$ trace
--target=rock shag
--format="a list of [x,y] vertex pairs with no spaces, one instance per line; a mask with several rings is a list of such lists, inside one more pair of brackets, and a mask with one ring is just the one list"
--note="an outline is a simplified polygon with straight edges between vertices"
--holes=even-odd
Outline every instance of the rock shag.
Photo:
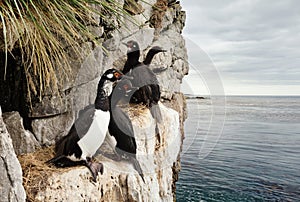
[[92,158],[102,144],[105,138],[107,132],[110,119],[109,104],[109,96],[112,91],[112,86],[114,82],[121,79],[124,75],[119,71],[115,69],[109,69],[102,75],[98,85],[97,94],[94,105],[89,106],[79,112],[79,117],[71,128],[68,134],[58,141],[55,146],[55,157],[46,162],[53,164],[57,167],[67,167],[81,165],[88,167],[92,174],[94,182],[97,179],[98,172],[103,173],[103,164],[98,162],[93,162]]
[[[121,109],[118,105],[117,105],[120,99],[129,101],[131,95],[129,92],[133,93],[137,88],[134,88],[129,80],[121,80],[116,86],[113,91],[111,95],[111,104],[110,109],[111,117],[109,125],[109,133],[115,138],[117,143],[115,149],[115,151],[120,157],[125,156],[133,165],[145,183],[143,172],[141,168],[140,164],[136,157],[137,150],[137,146],[136,142],[133,128],[131,120],[126,112]],[[124,95],[124,93],[125,92],[128,94]]]
[[123,71],[124,74],[127,74],[133,77],[132,85],[139,88],[132,96],[130,103],[143,103],[149,108],[152,115],[159,124],[162,118],[160,110],[158,104],[161,95],[159,83],[157,78],[155,74],[149,67],[152,60],[155,55],[160,52],[166,52],[157,46],[151,48],[147,54],[145,60],[142,62],[139,61],[140,53],[139,44],[135,41],[130,41],[126,43],[127,48],[127,60],[124,66]]

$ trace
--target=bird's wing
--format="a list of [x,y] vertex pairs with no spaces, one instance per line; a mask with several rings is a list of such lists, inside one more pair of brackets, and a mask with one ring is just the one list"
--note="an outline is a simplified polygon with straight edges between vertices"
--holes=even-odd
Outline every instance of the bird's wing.
[[143,65],[138,67],[137,67],[132,70],[132,73],[131,73],[134,79],[131,81],[133,86],[136,87],[141,87],[147,85],[154,84],[158,84],[158,81],[156,76],[153,72],[153,71],[148,68],[147,66]]
[[[62,155],[66,156],[71,155],[72,152],[76,152],[78,150],[74,149],[74,144],[76,148],[76,144],[79,140],[80,139],[78,135],[77,134],[76,129],[74,123],[70,130],[68,134],[69,135],[67,135],[63,137],[58,141],[56,143],[55,147],[56,157],[62,156]],[[82,155],[78,153],[79,154],[75,154],[76,156],[80,155],[78,156]]]
[[78,119],[75,121],[74,126],[76,130],[79,137],[80,138],[81,138],[86,134],[90,127],[92,123],[95,111],[95,106],[93,105],[88,105],[88,106],[81,110],[80,110]]
[[111,118],[113,122],[114,120],[115,125],[125,134],[131,137],[134,137],[134,133],[133,128],[131,121],[126,112],[123,111],[120,107],[116,106],[111,109]]
[[[66,155],[64,156],[72,155],[71,153],[75,150],[72,148],[77,147],[77,143],[86,133],[90,127],[92,122],[95,109],[94,105],[90,105],[84,108],[85,109],[80,110],[78,119],[75,121],[67,135],[63,137],[59,140],[57,141],[55,146],[56,156],[57,156]],[[76,156],[80,156],[82,154],[76,154]],[[77,152],[77,148],[76,150],[75,152]]]

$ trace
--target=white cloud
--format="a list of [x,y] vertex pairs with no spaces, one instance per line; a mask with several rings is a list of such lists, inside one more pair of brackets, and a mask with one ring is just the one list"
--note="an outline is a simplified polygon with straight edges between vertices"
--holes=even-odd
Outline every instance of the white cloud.
[[[224,83],[229,86],[225,86],[226,92],[237,94],[241,92],[227,81],[234,81],[240,85],[249,86],[257,89],[258,94],[272,92],[276,94],[292,94],[299,93],[300,83],[300,12],[300,3],[296,0],[275,1],[267,0],[241,0],[229,1],[214,0],[210,1],[202,0],[190,0],[186,1],[182,1],[183,9],[187,11],[187,20],[184,35],[193,41],[211,57],[219,71]],[[189,56],[190,58],[199,56],[197,51],[190,51]],[[250,89],[246,87],[243,92]],[[288,89],[287,86],[293,86]],[[274,90],[270,90],[274,86]],[[197,64],[202,69],[201,65]],[[278,87],[281,84],[282,88]]]

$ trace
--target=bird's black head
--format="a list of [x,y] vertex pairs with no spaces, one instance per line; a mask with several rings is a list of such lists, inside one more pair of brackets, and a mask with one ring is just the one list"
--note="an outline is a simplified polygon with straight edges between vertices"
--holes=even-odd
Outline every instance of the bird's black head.
[[148,52],[144,61],[142,62],[146,65],[149,65],[151,62],[153,58],[157,53],[162,52],[166,52],[166,50],[164,50],[160,47],[159,46],[155,46],[151,48]]
[[149,51],[150,53],[151,51],[153,55],[154,54],[161,52],[165,52],[167,51],[158,46],[156,46],[152,47]]
[[110,99],[111,101],[111,105],[114,106],[120,101],[125,104],[128,104],[131,97],[136,90],[138,90],[138,88],[137,87],[133,87],[131,82],[129,79],[123,78],[125,79],[120,80],[115,86]]
[[101,78],[106,80],[114,82],[115,81],[119,80],[124,76],[122,72],[116,69],[112,69],[114,68],[106,70],[104,74],[103,74]]
[[125,95],[123,96],[129,97],[138,89],[137,87],[133,87],[131,81],[128,79],[122,79],[117,85],[115,89],[118,91],[123,93]]
[[135,41],[131,40],[126,43],[127,48],[127,52],[130,53],[130,52],[139,51],[140,49],[138,43]]

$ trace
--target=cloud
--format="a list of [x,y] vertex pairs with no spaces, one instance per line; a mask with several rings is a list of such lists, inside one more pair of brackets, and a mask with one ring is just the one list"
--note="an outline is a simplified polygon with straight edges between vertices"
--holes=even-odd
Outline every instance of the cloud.
[[[242,0],[226,1],[216,0],[212,1],[200,0],[191,0],[187,1],[182,1],[183,9],[187,11],[187,20],[184,35],[196,43],[210,56],[219,70],[223,79],[236,82],[240,81],[241,85],[251,85],[256,88],[260,85],[276,86],[281,85],[285,86],[290,85],[296,86],[300,89],[299,79],[300,75],[300,21],[299,2],[296,0],[276,1],[266,0]],[[189,57],[198,57],[197,51],[193,51],[189,53]]]

